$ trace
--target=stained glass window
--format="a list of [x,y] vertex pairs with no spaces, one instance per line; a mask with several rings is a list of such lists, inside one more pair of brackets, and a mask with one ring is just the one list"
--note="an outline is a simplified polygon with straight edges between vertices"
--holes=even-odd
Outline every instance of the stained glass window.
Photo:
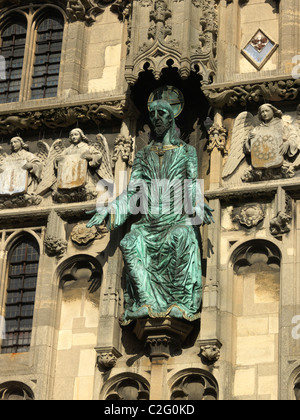
[[19,20],[8,26],[1,32],[1,44],[0,53],[2,60],[1,60],[0,87],[0,103],[16,102],[19,101],[20,90],[25,48],[26,38],[26,31],[27,27],[26,22]]
[[48,17],[41,21],[37,30],[37,38],[33,76],[31,91],[31,99],[37,99],[55,97],[57,94],[62,44],[64,24],[63,18],[59,15]]
[[5,337],[2,341],[1,353],[16,353],[29,351],[31,339],[33,317],[37,277],[39,261],[39,253],[37,243],[31,239],[27,238],[16,245],[11,254],[9,262],[7,295],[5,317]]

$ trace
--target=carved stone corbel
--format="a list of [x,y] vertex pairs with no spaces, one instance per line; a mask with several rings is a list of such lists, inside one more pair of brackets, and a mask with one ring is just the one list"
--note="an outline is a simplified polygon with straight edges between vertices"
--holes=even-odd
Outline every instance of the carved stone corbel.
[[117,350],[113,347],[105,348],[96,347],[95,349],[97,353],[97,365],[99,370],[109,370],[115,367],[118,359],[123,355]]
[[58,215],[53,209],[49,216],[46,233],[44,243],[46,253],[51,257],[55,256],[61,258],[65,253],[67,249],[68,244],[64,237],[64,228],[62,219]]
[[221,349],[222,345],[220,341],[216,339],[210,339],[212,340],[207,339],[209,340],[200,340],[199,339],[198,344],[200,347],[200,351],[199,355],[201,359],[204,364],[212,364],[216,363],[219,359],[221,354]]
[[217,345],[207,345],[205,346],[201,346],[200,351],[200,353],[204,359],[205,358],[208,362],[212,362],[214,363],[218,361],[220,357],[220,350]]

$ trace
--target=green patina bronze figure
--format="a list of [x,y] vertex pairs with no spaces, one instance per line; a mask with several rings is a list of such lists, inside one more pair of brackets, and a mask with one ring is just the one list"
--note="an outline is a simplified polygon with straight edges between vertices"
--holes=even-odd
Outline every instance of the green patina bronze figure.
[[137,153],[132,170],[131,178],[126,191],[122,194],[107,207],[98,207],[87,226],[101,225],[106,219],[108,228],[112,230],[122,225],[131,214],[142,213],[141,219],[131,226],[131,230],[120,243],[126,266],[125,311],[120,322],[125,325],[136,319],[146,317],[163,317],[167,316],[192,321],[199,318],[199,314],[202,295],[202,280],[201,259],[197,226],[202,223],[210,224],[213,220],[211,209],[204,204],[198,181],[198,162],[196,149],[182,141],[179,136],[172,108],[168,101],[154,101],[150,106],[150,119],[153,126],[152,138],[150,144]]

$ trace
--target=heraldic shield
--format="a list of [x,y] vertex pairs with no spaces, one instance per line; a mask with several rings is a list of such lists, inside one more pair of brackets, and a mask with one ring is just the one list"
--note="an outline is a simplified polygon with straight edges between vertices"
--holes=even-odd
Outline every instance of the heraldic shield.
[[275,168],[282,166],[284,159],[280,151],[280,147],[282,144],[282,134],[274,131],[270,133],[270,129],[267,127],[260,127],[259,133],[252,142],[251,147],[251,162],[253,167],[258,169],[262,169]]
[[73,154],[68,156],[65,156],[64,160],[58,163],[57,178],[57,185],[58,189],[69,190],[84,187],[86,183],[87,179],[87,175],[88,165],[87,160],[81,158],[80,155]]
[[5,195],[10,196],[22,194],[26,194],[28,187],[28,171],[22,168],[28,162],[25,160],[16,160],[14,161],[7,162],[2,166],[3,172],[0,173],[0,194],[1,196]]

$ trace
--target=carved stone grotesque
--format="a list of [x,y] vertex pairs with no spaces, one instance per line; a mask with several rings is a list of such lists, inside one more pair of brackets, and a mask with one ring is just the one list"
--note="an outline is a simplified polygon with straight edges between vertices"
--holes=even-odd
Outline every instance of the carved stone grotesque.
[[270,223],[270,231],[273,236],[282,235],[282,234],[289,233],[291,229],[289,225],[292,219],[293,218],[284,212],[280,211],[281,212],[278,212],[277,216],[272,219]]
[[10,140],[11,150],[11,154],[2,153],[0,156],[0,207],[22,207],[30,205],[35,205],[41,203],[41,198],[35,193],[40,182],[45,159],[47,158],[49,150],[48,146],[42,141],[38,142],[38,154],[29,153],[29,148],[21,137],[15,137]]
[[209,362],[215,362],[219,360],[220,356],[220,350],[218,346],[216,345],[207,345],[205,346],[201,346],[200,350],[201,356]]
[[282,112],[270,104],[263,104],[258,111],[258,116],[259,124],[256,125],[255,120],[252,114],[248,112],[243,112],[236,118],[233,130],[229,155],[223,171],[223,178],[226,179],[232,176],[243,161],[247,158],[250,163],[250,168],[245,171],[241,178],[243,182],[248,182],[286,178],[292,178],[295,174],[295,169],[300,166],[300,138],[297,126],[283,118]]

